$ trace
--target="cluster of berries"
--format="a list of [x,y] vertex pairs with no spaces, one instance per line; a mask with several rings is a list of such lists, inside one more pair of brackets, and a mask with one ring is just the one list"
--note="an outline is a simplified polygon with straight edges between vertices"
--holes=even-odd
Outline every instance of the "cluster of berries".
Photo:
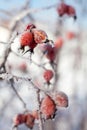
[[65,4],[64,2],[63,2],[59,4],[57,8],[57,11],[59,15],[60,16],[66,15],[65,14],[74,18],[75,20],[77,18],[75,8],[73,6]]
[[25,125],[31,129],[33,128],[35,119],[38,119],[37,111],[35,111],[31,113],[21,114],[16,115],[13,120],[14,124],[14,127],[16,127],[24,123]]
[[47,34],[42,30],[37,29],[35,25],[34,24],[30,24],[28,25],[27,25],[26,29],[24,31],[20,36],[20,48],[24,50],[25,47],[28,46],[30,51],[33,52],[34,48],[39,44],[45,43],[49,41],[48,38]]
[[[58,92],[52,95],[53,96],[46,95],[42,100],[40,106],[40,112],[42,115],[42,117],[44,120],[49,119],[53,119],[55,117],[56,113],[58,107],[68,107],[68,99],[67,95],[63,92]],[[24,123],[26,126],[32,129],[34,125],[35,121],[36,118],[38,120],[39,119],[39,115],[37,110],[30,113],[22,114],[20,114],[16,115],[13,122],[14,122],[14,126],[17,127],[19,125]]]

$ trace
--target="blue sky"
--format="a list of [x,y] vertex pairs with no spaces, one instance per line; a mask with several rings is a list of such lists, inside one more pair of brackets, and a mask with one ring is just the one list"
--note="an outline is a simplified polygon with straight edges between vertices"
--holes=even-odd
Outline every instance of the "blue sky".
[[[11,9],[15,8],[19,9],[24,4],[26,0],[0,0],[0,9],[10,10]],[[54,21],[52,20],[57,19],[57,13],[55,9],[53,8],[49,10],[45,10],[38,13],[34,14],[34,17],[41,20],[51,22],[49,21]],[[31,2],[31,8],[39,8],[48,6],[56,3],[60,1],[58,0],[30,0]],[[76,9],[78,17],[77,21],[78,23],[82,22],[84,26],[85,24],[87,27],[87,18],[86,18],[87,16],[82,18],[81,16],[80,18],[80,13],[81,15],[80,11],[82,7],[77,5],[76,0],[65,0],[66,3],[74,5],[74,6]],[[87,0],[82,0],[83,2]]]
[[[0,0],[0,8],[5,9],[9,9],[13,7],[18,7],[22,5],[23,5],[26,0]],[[58,1],[56,0],[31,0],[31,3],[32,7],[36,8],[37,7],[41,7],[46,6],[51,4],[55,4],[54,3]]]
[[[17,8],[17,9],[21,7],[22,5],[23,7],[23,5],[26,0],[0,0],[0,9],[11,10],[9,9]],[[39,8],[44,7],[57,3],[57,0],[31,0],[31,7],[34,8]],[[45,14],[45,18],[47,15],[47,17],[51,14],[53,18],[54,14],[54,13],[53,9],[51,9],[47,11],[42,11],[36,14],[38,16],[36,17],[41,16],[42,16],[42,19]]]

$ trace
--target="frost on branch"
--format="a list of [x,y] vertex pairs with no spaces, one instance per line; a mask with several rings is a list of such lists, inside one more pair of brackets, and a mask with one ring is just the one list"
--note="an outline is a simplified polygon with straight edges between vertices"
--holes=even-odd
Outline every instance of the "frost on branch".
[[[55,81],[55,75],[56,59],[59,48],[56,48],[56,47],[53,41],[49,39],[49,38],[45,31],[37,28],[36,25],[30,24],[29,23],[22,33],[18,34],[18,33],[11,39],[7,48],[6,49],[4,59],[0,67],[2,71],[1,72],[0,79],[8,82],[18,98],[21,102],[22,103],[24,108],[24,112],[20,114],[20,113],[15,116],[13,120],[13,125],[12,129],[18,128],[19,126],[23,124],[32,130],[36,122],[37,123],[39,124],[39,129],[42,130],[45,122],[50,119],[55,119],[56,113],[57,109],[58,111],[58,106],[63,107],[67,107],[68,105],[68,98],[66,99],[67,96],[63,93],[57,93],[59,94],[55,97],[53,96],[50,88],[54,89],[54,93],[55,95],[55,90],[53,84]],[[44,82],[37,84],[33,78],[32,71],[31,72],[26,69],[26,64],[21,64],[18,68],[26,74],[27,72],[27,76],[20,76],[16,75],[12,72],[7,69],[8,61],[10,53],[13,53],[15,56],[20,58],[24,60],[25,62],[27,59],[28,63],[26,63],[32,65],[30,66],[38,67],[41,71],[42,75],[39,77],[37,77],[38,83],[40,78],[44,80],[42,81]],[[37,105],[36,109],[35,109],[31,111],[28,106],[27,108],[27,104],[25,101],[19,93],[15,87],[16,83],[17,85],[19,81],[28,83],[28,89],[32,88],[32,89],[36,94],[37,95],[34,99]],[[37,61],[34,61],[33,56],[37,54],[35,53],[38,52],[40,51],[40,54],[43,54],[42,58],[39,56],[40,57],[42,61],[38,63]],[[12,46],[13,46],[18,39],[18,42],[15,44],[19,44],[20,46],[20,48],[18,48],[17,52],[15,52]],[[50,70],[48,66],[47,68],[47,63],[49,65],[51,69]],[[26,47],[28,47],[28,50],[26,50]],[[46,58],[46,60],[48,61],[44,62]],[[16,41],[15,39],[17,38],[17,40]],[[44,83],[45,80],[45,85]],[[32,87],[29,86],[31,85]],[[46,90],[45,88],[46,85]],[[42,72],[43,70],[43,74]]]

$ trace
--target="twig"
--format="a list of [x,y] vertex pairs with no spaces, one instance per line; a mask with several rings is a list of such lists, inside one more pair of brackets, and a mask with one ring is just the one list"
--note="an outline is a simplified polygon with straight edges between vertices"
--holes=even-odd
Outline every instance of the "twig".
[[5,103],[4,104],[2,108],[0,110],[0,116],[3,117],[4,117],[5,111],[5,109],[9,106],[9,102],[10,103],[14,100],[15,96],[15,92],[14,94],[12,94],[9,100]]
[[0,65],[0,69],[3,68],[4,70],[4,72],[6,72],[5,63],[6,65],[7,59],[11,51],[11,44],[15,38],[16,36],[17,35],[13,35],[13,36],[9,41],[6,49],[4,54],[4,58],[2,64]]
[[7,44],[7,42],[0,41],[1,44]]
[[37,93],[37,97],[39,109],[38,111],[39,119],[39,130],[43,130],[43,124],[41,112],[40,108],[41,108],[40,93],[40,90],[38,89]]
[[21,10],[23,10],[29,7],[30,3],[30,0],[26,0],[25,3],[21,8]]
[[[39,64],[33,60],[32,59],[31,57],[30,59],[31,63],[32,63],[38,67],[40,67],[45,70],[47,69],[43,66],[48,63]],[[29,60],[29,58],[25,57],[23,57],[23,56],[16,53],[17,52],[12,51],[12,53],[13,53],[17,56],[23,59]]]
[[18,14],[16,14],[18,15],[14,17],[10,24],[10,29],[13,30],[16,25],[18,21],[22,20],[23,18],[31,13],[32,13],[36,12],[34,13],[39,12],[45,10],[47,10],[53,8],[57,6],[57,4],[53,4],[55,5],[51,5],[49,6],[36,9],[29,9],[25,10]]
[[40,67],[44,69],[44,70],[48,70],[41,64],[39,64],[32,60],[31,61],[32,63],[38,67]]
[[57,82],[59,79],[59,75],[57,70],[59,65],[60,52],[61,50],[62,49],[58,50],[57,54],[55,55],[57,55],[56,60],[56,64],[54,68],[53,66],[53,69],[55,73],[55,77],[53,85],[54,87],[53,86],[53,91],[55,91],[57,87],[55,86],[57,86]]
[[12,13],[6,10],[2,9],[0,9],[0,13],[3,13],[11,17],[12,15]]
[[18,130],[18,127],[14,126],[12,126],[11,130]]
[[12,79],[10,79],[11,86],[14,91],[19,99],[22,103],[25,109],[26,109],[26,104],[19,94],[18,93],[14,86],[14,80]]
[[30,84],[31,82],[31,84],[34,88],[43,92],[47,94],[49,93],[47,92],[45,92],[45,90],[41,88],[38,87],[32,80],[32,78],[25,77],[21,77],[17,76],[7,73],[2,73],[4,74],[0,74],[0,80],[8,80],[8,81],[12,79],[15,80],[19,81],[17,80],[28,81]]

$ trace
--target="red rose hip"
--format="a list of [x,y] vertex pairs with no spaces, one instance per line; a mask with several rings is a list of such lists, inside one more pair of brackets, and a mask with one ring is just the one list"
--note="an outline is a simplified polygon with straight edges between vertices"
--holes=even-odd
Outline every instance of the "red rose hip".
[[42,115],[43,115],[45,119],[49,119],[55,114],[56,108],[55,104],[51,97],[49,96],[47,96],[42,100],[41,105],[41,109]]
[[52,79],[53,75],[53,71],[51,70],[46,70],[43,75],[43,76],[46,81],[47,82],[48,82]]
[[33,36],[31,32],[26,31],[22,33],[20,37],[20,41],[21,47],[28,46],[33,42]]
[[43,30],[33,29],[32,32],[33,33],[35,42],[38,44],[44,43],[48,40],[48,36],[47,35]]

